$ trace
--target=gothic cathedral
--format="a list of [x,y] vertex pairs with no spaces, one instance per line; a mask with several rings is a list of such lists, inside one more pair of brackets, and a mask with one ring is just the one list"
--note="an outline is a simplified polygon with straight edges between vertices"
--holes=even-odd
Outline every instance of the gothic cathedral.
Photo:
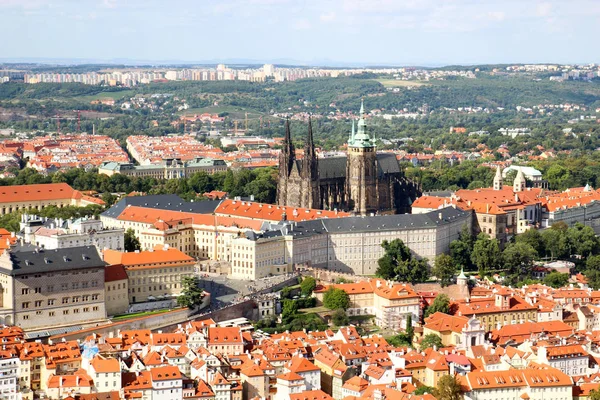
[[277,199],[278,204],[295,207],[350,211],[357,215],[388,214],[409,212],[411,203],[420,195],[417,185],[406,180],[394,153],[377,153],[374,135],[368,134],[364,116],[364,107],[361,103],[360,116],[356,130],[353,121],[352,130],[348,142],[348,151],[346,156],[318,158],[314,147],[312,125],[310,119],[303,159],[297,160],[288,122],[286,122],[284,145],[280,154]]

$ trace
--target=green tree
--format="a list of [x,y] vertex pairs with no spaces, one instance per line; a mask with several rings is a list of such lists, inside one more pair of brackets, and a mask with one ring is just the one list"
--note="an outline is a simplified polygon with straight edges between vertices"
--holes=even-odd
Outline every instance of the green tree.
[[506,275],[509,283],[515,284],[524,279],[530,278],[532,273],[533,263],[534,260],[537,255],[535,249],[528,244],[521,242],[516,243],[509,243],[502,253],[502,258],[504,265],[507,269]]
[[102,194],[102,200],[105,202],[106,206],[106,207],[110,207],[116,202],[117,198],[117,197],[113,195],[109,192],[106,192]]
[[556,271],[554,271],[548,274],[547,274],[543,281],[545,285],[552,286],[550,287],[556,288],[560,288],[567,285],[569,279],[569,275],[565,273],[560,273]]
[[406,329],[405,329],[407,337],[409,338],[409,343],[413,343],[412,342],[414,335],[414,328],[412,325],[412,314],[409,313],[406,318]]
[[330,287],[325,293],[323,299],[323,305],[331,310],[340,309],[346,310],[349,306],[350,302],[349,296],[344,290],[332,287]]
[[346,313],[343,309],[338,309],[333,313],[332,320],[334,324],[334,325],[339,327],[343,326],[348,325],[349,321],[349,318]]
[[281,298],[284,299],[291,299],[292,297],[292,290],[291,288],[286,286],[281,291]]
[[287,299],[283,301],[282,314],[282,323],[287,324],[291,323],[296,317],[298,313],[298,303],[293,300],[287,300]]
[[448,286],[453,283],[453,279],[456,274],[457,268],[451,256],[446,254],[440,254],[435,258],[434,267],[431,273],[439,280],[442,287]]
[[384,256],[378,260],[378,268],[376,272],[376,276],[386,279],[394,279],[398,281],[415,283],[426,281],[429,275],[429,269],[425,260],[420,260],[414,257],[408,247],[399,239],[395,239],[390,242],[386,240],[382,241],[382,246],[385,250]]
[[546,229],[541,233],[541,237],[546,256],[547,255],[550,255],[551,259],[559,258],[565,255],[566,251],[564,240],[561,240],[563,234],[560,230],[556,229]]
[[429,316],[437,312],[448,314],[450,311],[450,298],[446,294],[440,293],[442,294],[438,294],[430,306],[426,308],[425,317]]
[[308,277],[305,277],[300,285],[302,295],[309,296],[311,295],[316,287],[316,279],[310,276],[306,276]]
[[181,284],[182,289],[181,294],[177,297],[177,301],[178,305],[192,309],[200,305],[204,297],[204,290],[200,286],[200,281],[198,277],[184,277]]
[[441,338],[437,335],[432,333],[424,336],[420,344],[420,350],[422,351],[428,348],[433,348],[434,346],[439,349],[443,346]]
[[600,400],[600,390],[592,390],[590,393],[589,400]]
[[478,268],[480,277],[482,278],[490,271],[496,269],[499,265],[501,254],[498,242],[496,239],[491,239],[486,233],[480,233],[475,241],[471,257],[473,264]]
[[600,255],[595,255],[588,258],[586,262],[586,269],[584,273],[588,281],[589,286],[595,290],[600,289]]
[[133,229],[130,228],[125,232],[124,237],[124,243],[125,251],[130,252],[141,249],[141,245],[139,240],[135,235],[135,231],[134,233]]
[[466,223],[462,228],[459,238],[455,240],[450,243],[450,254],[453,259],[458,267],[462,267],[466,270],[472,270],[472,266],[471,255],[473,248],[474,243],[473,236],[470,231]]
[[539,230],[535,229],[530,229],[520,234],[515,236],[515,243],[522,243],[530,245],[537,253],[537,254],[542,255],[545,251],[545,245],[541,234]]
[[386,340],[389,345],[396,347],[411,347],[412,345],[412,340],[408,335],[408,334],[404,332],[387,338]]
[[588,256],[599,253],[600,247],[600,242],[593,229],[580,223],[576,223],[573,227],[568,229],[569,242],[572,243],[573,250],[577,255]]
[[462,391],[460,383],[455,375],[443,375],[438,381],[434,394],[437,400],[459,400],[463,399]]
[[414,395],[418,395],[418,396],[426,394],[430,394],[433,395],[435,388],[428,386],[423,385],[423,386],[418,387],[413,393]]

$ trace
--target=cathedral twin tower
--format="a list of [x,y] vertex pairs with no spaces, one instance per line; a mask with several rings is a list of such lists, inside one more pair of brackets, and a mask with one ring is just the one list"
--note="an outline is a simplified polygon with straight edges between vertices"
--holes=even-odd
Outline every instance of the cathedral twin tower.
[[277,204],[295,207],[351,211],[359,216],[375,213],[387,214],[405,212],[416,196],[417,187],[406,180],[393,153],[376,153],[375,137],[368,134],[364,116],[364,107],[361,103],[360,116],[356,131],[353,123],[348,142],[347,156],[318,158],[315,149],[311,121],[309,120],[307,138],[302,159],[297,159],[290,132],[289,121],[286,122],[284,143],[279,159],[279,171],[277,195]]

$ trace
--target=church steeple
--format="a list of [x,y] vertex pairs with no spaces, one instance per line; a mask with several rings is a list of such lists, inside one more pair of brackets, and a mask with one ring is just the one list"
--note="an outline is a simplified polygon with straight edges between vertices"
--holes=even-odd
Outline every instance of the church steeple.
[[313,139],[312,124],[311,120],[309,117],[308,125],[308,129],[307,140],[304,148],[303,171],[306,176],[312,179],[317,179],[318,175],[318,163]]
[[521,167],[518,167],[518,171],[513,184],[513,191],[516,192],[521,192],[525,190],[526,186],[526,180]]
[[287,175],[289,176],[295,160],[295,151],[291,137],[289,118],[288,120],[287,118],[285,126],[285,134],[284,139],[283,148],[280,154],[280,165],[285,166],[284,170],[287,171]]
[[368,148],[375,147],[374,140],[367,132],[366,123],[364,117],[364,103],[361,99],[361,106],[359,114],[359,119],[356,134],[353,134],[353,139],[351,143],[349,143],[349,147],[357,147]]
[[353,143],[355,134],[355,122],[356,121],[352,120],[352,129],[351,134],[349,138],[348,145],[351,145]]
[[501,170],[499,164],[497,167],[495,176],[493,180],[493,189],[496,190],[502,190],[503,184],[503,180]]

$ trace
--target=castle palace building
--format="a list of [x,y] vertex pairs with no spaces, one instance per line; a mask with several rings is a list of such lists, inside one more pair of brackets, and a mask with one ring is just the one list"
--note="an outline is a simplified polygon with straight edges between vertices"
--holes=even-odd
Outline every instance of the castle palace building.
[[283,149],[280,154],[277,201],[279,205],[307,208],[334,209],[348,211],[358,215],[406,213],[410,211],[410,206],[420,193],[417,185],[405,178],[395,154],[376,152],[375,137],[368,134],[364,116],[364,107],[361,103],[360,116],[356,131],[354,123],[349,137],[347,156],[341,156],[318,158],[315,151],[311,122],[309,121],[307,138],[302,159],[297,159],[291,137],[288,120],[286,127]]

